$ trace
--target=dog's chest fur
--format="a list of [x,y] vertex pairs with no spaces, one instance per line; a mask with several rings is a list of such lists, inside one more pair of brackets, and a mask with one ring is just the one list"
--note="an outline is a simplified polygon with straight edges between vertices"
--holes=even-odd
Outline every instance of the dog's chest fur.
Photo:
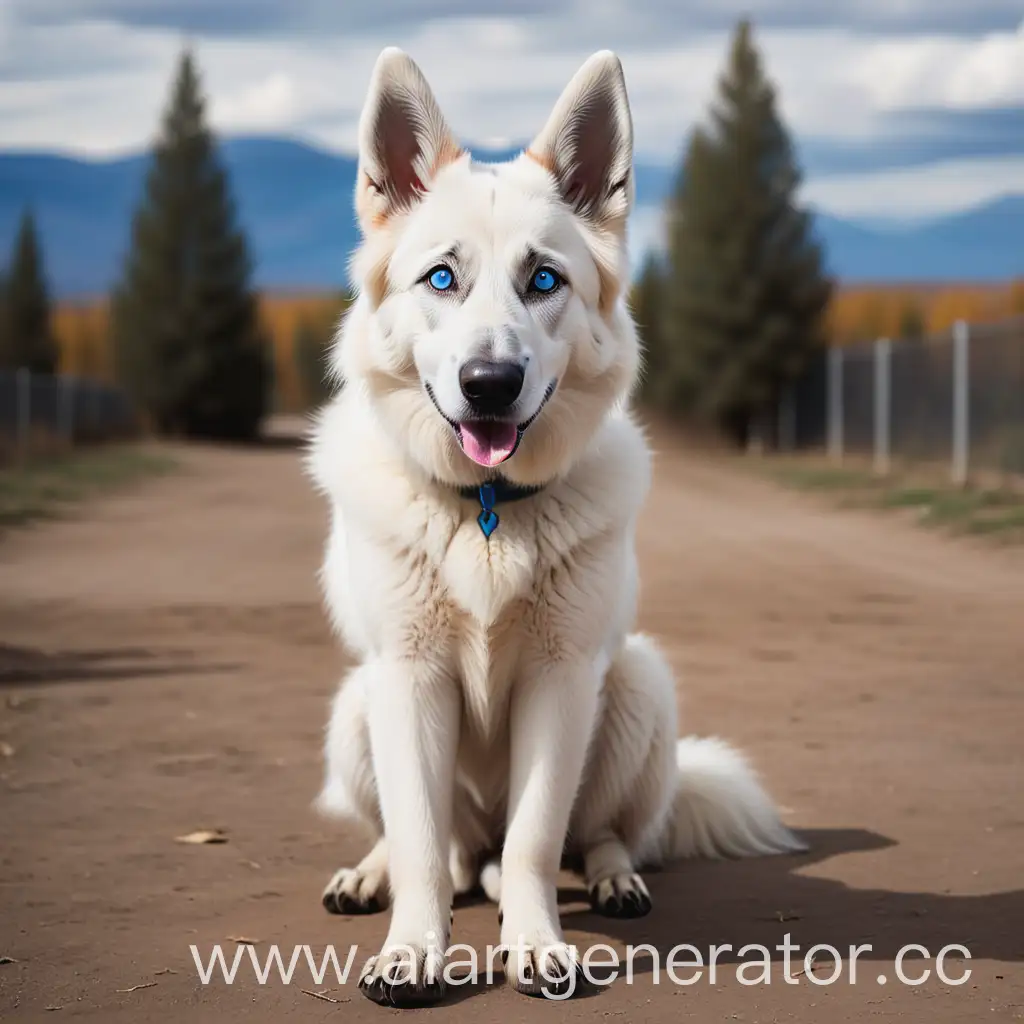
[[442,487],[426,487],[409,476],[400,462],[373,456],[362,446],[342,443],[354,434],[339,417],[325,420],[314,458],[315,475],[331,499],[332,525],[321,579],[333,623],[350,648],[363,659],[400,658],[451,676],[462,689],[465,726],[488,747],[506,719],[509,697],[517,678],[574,651],[603,651],[613,640],[632,605],[631,524],[646,483],[648,465],[641,435],[628,420],[608,420],[588,456],[568,476],[526,500],[498,505],[499,528],[487,539],[476,522],[479,506]]
[[[476,739],[490,742],[506,717],[509,694],[524,660],[534,655],[547,642],[546,631],[537,627],[547,619],[536,614],[539,605],[550,600],[549,581],[553,562],[571,558],[573,537],[551,536],[544,495],[508,507],[498,509],[501,523],[491,538],[485,538],[475,520],[476,508],[459,507],[460,520],[451,519],[451,540],[438,563],[421,562],[424,578],[420,593],[430,594],[429,606],[410,612],[419,623],[431,623],[430,636],[416,629],[415,642],[420,654],[444,659],[462,690],[464,722]],[[570,619],[573,610],[563,609]]]

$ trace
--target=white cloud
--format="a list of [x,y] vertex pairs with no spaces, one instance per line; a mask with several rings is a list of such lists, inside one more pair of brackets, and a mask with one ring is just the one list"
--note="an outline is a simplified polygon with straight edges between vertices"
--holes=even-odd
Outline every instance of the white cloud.
[[[458,131],[470,140],[528,137],[536,130],[567,78],[600,41],[593,33],[594,21],[606,27],[605,39],[618,39],[633,102],[639,153],[660,158],[674,157],[689,126],[704,113],[728,47],[728,34],[715,31],[685,37],[614,30],[627,15],[621,2],[595,6],[589,23],[575,32],[569,12],[546,20],[492,16],[440,21],[398,29],[386,36],[214,36],[200,40],[198,50],[217,128],[228,131],[289,127],[332,147],[349,148],[354,140],[344,126],[355,121],[373,61],[383,44],[403,44],[422,64]],[[975,36],[907,35],[888,37],[839,28],[765,30],[758,35],[770,73],[780,86],[783,113],[798,135],[871,140],[886,113],[915,108],[957,109],[1024,104],[1024,22],[1019,30]],[[12,23],[8,15],[2,58],[9,71],[0,84],[0,145],[53,145],[95,152],[139,146],[152,132],[182,40],[169,29],[132,27],[112,22],[83,22],[36,26]]]
[[210,119],[215,123],[230,124],[237,130],[262,130],[287,128],[295,114],[297,95],[296,85],[292,77],[284,72],[273,72],[264,79],[233,92],[228,92],[215,96]]
[[1024,155],[1000,158],[940,161],[926,166],[820,178],[807,183],[802,192],[803,200],[823,210],[843,217],[908,221],[944,215],[974,206],[1008,194],[1021,194],[1024,189]]
[[[224,132],[284,131],[336,149],[352,151],[359,111],[374,60],[384,44],[402,45],[421,63],[456,131],[470,142],[525,141],[539,128],[564,84],[589,53],[613,40],[623,60],[632,101],[638,154],[645,159],[676,160],[690,126],[704,115],[729,46],[728,32],[717,29],[684,30],[684,22],[656,0],[632,4],[624,0],[592,0],[585,18],[567,2],[541,17],[487,16],[396,22],[390,31],[230,35],[223,32],[197,38],[197,53],[215,127]],[[783,115],[799,137],[879,146],[892,113],[919,109],[960,110],[1024,106],[1024,27],[971,35],[904,30],[894,35],[881,34],[876,22],[889,0],[847,1],[848,28],[837,21],[809,28],[770,27],[756,34],[770,74],[778,84]],[[141,147],[154,135],[183,38],[173,29],[92,20],[32,24],[0,0],[0,95],[0,148],[49,148],[104,155]],[[989,162],[959,165],[964,181],[938,167],[925,178],[920,195],[908,197],[917,207],[955,205],[1011,180]],[[894,207],[882,186],[858,188],[861,177],[810,181],[809,189],[833,209],[875,214]],[[759,0],[753,13],[799,14],[805,0]],[[905,18],[924,18],[924,0],[902,0]],[[924,170],[870,176],[870,181],[911,181]],[[688,8],[694,17],[715,6],[693,0]],[[957,13],[953,0],[942,0],[941,18]],[[986,0],[994,12],[1003,0]]]
[[964,109],[1024,102],[1024,23],[1023,19],[1017,31],[989,34],[979,38],[927,37],[873,42],[850,60],[851,78],[870,105],[881,111],[904,109],[913,105],[957,109]]

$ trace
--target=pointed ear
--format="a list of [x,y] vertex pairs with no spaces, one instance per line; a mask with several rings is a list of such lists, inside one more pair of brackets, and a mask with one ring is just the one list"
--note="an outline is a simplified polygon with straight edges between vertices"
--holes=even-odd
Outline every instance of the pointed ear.
[[359,170],[356,189],[356,208],[364,233],[379,226],[393,214],[412,207],[427,189],[431,180],[441,168],[461,156],[461,149],[448,127],[425,77],[413,60],[400,50],[394,47],[383,50],[375,65],[359,124]]
[[603,226],[623,228],[634,201],[632,122],[624,76],[620,61],[612,51],[600,51],[589,58],[572,79],[557,102],[545,126],[527,149],[527,155],[550,171],[556,179],[563,199],[581,215]]

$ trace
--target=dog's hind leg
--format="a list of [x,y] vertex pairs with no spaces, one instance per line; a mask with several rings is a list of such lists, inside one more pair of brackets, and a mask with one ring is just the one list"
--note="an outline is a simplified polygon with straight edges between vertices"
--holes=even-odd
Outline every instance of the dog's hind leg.
[[673,673],[656,647],[642,635],[629,636],[606,673],[600,722],[593,741],[570,828],[570,846],[583,858],[583,870],[593,909],[609,917],[641,917],[651,910],[651,898],[637,870],[640,852],[661,833],[671,807],[676,784],[675,749],[677,715]]
[[334,700],[325,745],[326,767],[324,785],[317,799],[317,806],[324,814],[359,822],[377,840],[370,851],[355,867],[342,867],[334,873],[323,892],[323,904],[329,912],[349,915],[379,912],[388,906],[388,859],[371,757],[363,670],[357,667],[344,680]]
[[654,643],[642,635],[632,635],[615,658],[606,674],[603,711],[574,813],[571,835],[576,849],[583,855],[586,882],[594,909],[609,916],[639,916],[650,911],[651,901],[637,868],[690,857],[746,857],[800,851],[806,847],[780,820],[775,806],[744,758],[730,746],[717,738],[677,737],[677,713],[674,680],[670,667]]

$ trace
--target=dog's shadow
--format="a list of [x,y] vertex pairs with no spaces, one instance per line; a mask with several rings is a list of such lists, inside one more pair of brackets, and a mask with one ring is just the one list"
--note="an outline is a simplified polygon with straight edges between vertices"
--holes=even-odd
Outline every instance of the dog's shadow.
[[[592,977],[620,982],[627,977],[627,956],[633,977],[665,973],[670,951],[683,943],[697,948],[707,966],[712,946],[718,946],[717,964],[760,963],[761,952],[739,953],[747,945],[766,947],[773,963],[783,963],[782,943],[797,947],[790,952],[791,972],[799,974],[810,947],[825,943],[839,952],[847,978],[852,947],[871,946],[857,955],[857,964],[894,962],[901,949],[923,945],[933,959],[946,946],[966,946],[971,958],[1003,962],[1024,962],[1024,890],[978,895],[894,891],[881,888],[853,888],[837,880],[807,873],[807,869],[843,854],[877,851],[896,845],[894,840],[862,829],[811,830],[801,833],[811,848],[804,854],[736,860],[682,862],[644,876],[655,906],[649,916],[631,920],[608,919],[591,911],[585,888],[561,888],[558,893],[563,927],[581,953],[602,941],[620,950],[617,970],[607,952],[594,952]],[[678,975],[693,977],[693,952],[677,953]],[[481,979],[451,993],[457,1001],[470,997],[485,986]],[[913,962],[924,955],[918,950],[906,956],[908,976],[935,965]],[[954,953],[946,963],[951,977],[963,972]],[[835,962],[826,952],[821,973],[827,978]],[[600,994],[590,988],[584,995]]]

